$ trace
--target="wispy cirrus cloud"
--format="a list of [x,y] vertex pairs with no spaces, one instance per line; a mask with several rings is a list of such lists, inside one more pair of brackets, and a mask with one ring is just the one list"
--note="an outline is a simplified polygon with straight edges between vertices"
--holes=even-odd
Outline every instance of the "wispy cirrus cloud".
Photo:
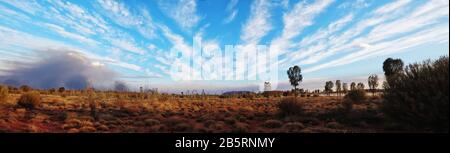
[[141,8],[133,12],[123,3],[119,1],[109,0],[98,0],[98,5],[103,9],[102,13],[109,18],[119,25],[128,28],[136,28],[137,32],[138,32],[143,36],[147,38],[156,38],[156,32],[157,28],[153,23],[153,19],[147,9]]
[[178,25],[182,28],[186,30],[189,30],[197,25],[202,18],[202,17],[197,14],[197,2],[194,0],[159,0],[158,4],[160,8],[164,13],[175,21],[176,21]]
[[[343,35],[330,42],[330,48],[337,48],[328,50],[317,50],[315,55],[321,55],[316,58],[310,56],[305,60],[310,60],[314,63],[322,59],[343,51],[351,51],[350,53],[334,60],[310,67],[304,72],[312,72],[327,68],[339,66],[351,63],[372,57],[391,54],[399,52],[419,46],[424,44],[448,42],[448,23],[442,23],[437,21],[447,18],[449,9],[448,2],[442,1],[427,1],[424,5],[415,7],[411,6],[407,7],[410,1],[396,1],[380,7],[369,15],[373,16],[359,22],[351,29],[357,29],[350,35]],[[407,9],[411,13],[395,13],[398,12],[406,12]],[[366,34],[362,34],[363,31],[370,31]],[[345,42],[343,43],[335,43],[337,42]]]
[[43,25],[46,26],[53,31],[61,35],[61,36],[76,40],[82,43],[85,43],[89,45],[96,45],[99,43],[96,41],[81,35],[71,32],[70,32],[66,30],[62,27],[54,24],[46,23]]
[[256,0],[252,3],[250,11],[251,12],[249,17],[245,23],[244,24],[242,28],[241,36],[240,37],[244,44],[257,44],[269,31],[273,29],[273,26],[270,20],[271,14],[270,10],[273,5],[270,1],[260,0]]
[[319,14],[325,10],[333,1],[331,0],[320,0],[313,3],[309,4],[303,1],[296,3],[292,9],[284,13],[283,18],[283,25],[284,25],[282,29],[281,36],[274,38],[271,43],[271,49],[278,50],[282,54],[289,52],[293,44],[292,39],[298,36],[303,30],[305,28],[312,25],[314,22],[314,18]]
[[225,18],[223,22],[226,24],[232,22],[235,18],[238,13],[238,10],[235,8],[238,3],[238,0],[231,0],[228,4],[226,8],[226,12],[230,14]]

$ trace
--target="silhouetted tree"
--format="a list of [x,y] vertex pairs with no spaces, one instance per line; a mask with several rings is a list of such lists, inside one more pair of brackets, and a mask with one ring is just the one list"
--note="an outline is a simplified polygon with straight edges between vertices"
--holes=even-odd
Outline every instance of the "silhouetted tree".
[[387,58],[383,63],[383,69],[386,76],[391,76],[395,74],[397,74],[403,71],[403,65],[404,65],[402,60],[401,59],[397,59]]
[[378,81],[378,76],[375,74],[371,74],[373,75],[369,76],[368,81],[369,88],[371,91],[374,96],[375,91],[379,84]]
[[403,68],[404,64],[402,60],[401,59],[397,59],[387,58],[383,63],[383,69],[387,83],[385,87],[389,87],[389,83],[390,84],[398,78],[403,72]]
[[341,88],[341,81],[340,80],[336,80],[335,84],[336,86],[336,91],[338,95],[339,96],[340,96]]
[[360,82],[360,83],[357,84],[357,89],[360,90],[364,90],[365,86],[364,84]]
[[301,68],[299,66],[295,65],[295,66],[289,68],[287,72],[289,79],[290,83],[294,88],[294,94],[296,98],[297,95],[297,87],[302,80],[303,78],[301,74]]
[[356,90],[356,83],[354,82],[352,82],[350,86],[350,90]]
[[65,88],[64,87],[60,87],[58,90],[58,92],[62,93],[65,92]]
[[344,94],[345,93],[349,92],[348,91],[348,84],[347,83],[343,83],[342,86]]
[[330,94],[331,93],[334,91],[332,89],[334,85],[332,81],[327,81],[325,85],[325,91],[329,96]]

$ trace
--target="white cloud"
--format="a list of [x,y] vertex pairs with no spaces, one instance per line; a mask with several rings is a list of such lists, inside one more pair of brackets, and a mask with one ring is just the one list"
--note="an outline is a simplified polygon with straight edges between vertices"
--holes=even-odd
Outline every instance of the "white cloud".
[[271,16],[270,11],[270,7],[271,9],[272,5],[270,1],[262,0],[257,0],[252,3],[250,16],[244,24],[242,28],[242,33],[240,37],[242,41],[246,44],[256,44],[273,28],[272,25],[269,20]]
[[124,26],[137,25],[141,23],[141,21],[137,19],[132,16],[130,11],[129,10],[124,4],[114,0],[98,0],[97,2],[100,4],[101,8],[102,8],[107,11],[105,14],[110,16],[116,23]]
[[237,8],[236,10],[235,8],[236,4],[237,6],[238,0],[231,0],[228,4],[226,8],[226,12],[230,13],[229,14],[224,20],[223,22],[226,24],[227,23],[229,23],[234,20],[238,12]]
[[229,15],[228,17],[224,19],[224,23],[229,23],[234,20],[238,12],[238,10],[233,10]]
[[292,39],[299,35],[303,30],[304,28],[309,26],[313,24],[315,17],[322,12],[334,1],[331,0],[319,0],[314,3],[310,4],[304,3],[306,2],[301,1],[294,5],[294,8],[283,15],[283,21],[284,25],[281,36],[273,39],[271,43],[271,49],[278,50],[282,54],[288,52],[293,46]]
[[59,34],[64,37],[76,40],[83,43],[87,43],[89,45],[93,46],[98,44],[98,42],[89,38],[83,36],[70,32],[66,31],[64,28],[57,25],[46,23],[45,26],[46,26],[51,30]]
[[367,1],[369,0],[357,0],[355,1],[347,1],[338,6],[339,9],[349,9],[347,8],[355,9],[359,9],[368,7],[370,4],[371,3]]
[[358,61],[368,58],[378,56],[400,52],[415,47],[425,44],[440,42],[444,41],[449,39],[448,34],[449,36],[449,27],[448,22],[447,24],[439,25],[410,35],[395,40],[382,42],[377,44],[373,44],[370,48],[366,48],[347,55],[341,58],[322,64],[309,68],[304,71],[306,73],[316,71],[321,69],[339,66],[352,63]]
[[153,23],[153,19],[147,9],[141,8],[137,11],[139,14],[130,11],[130,9],[124,4],[119,1],[111,0],[99,0],[97,1],[99,5],[103,10],[103,14],[108,17],[120,26],[128,28],[135,28],[138,33],[147,38],[155,38],[156,36],[156,27]]
[[32,15],[34,15],[40,10],[42,10],[42,6],[34,0],[0,0],[1,2],[6,3],[26,12]]
[[135,43],[130,40],[124,39],[112,39],[110,40],[112,45],[131,52],[142,55],[143,54],[145,54],[145,50],[136,45]]
[[[335,22],[331,23],[326,31],[320,30],[312,35],[304,38],[301,42],[300,48],[295,52],[288,53],[288,56],[293,58],[284,61],[284,64],[288,64],[294,62],[300,62],[300,64],[313,64],[325,58],[335,54],[339,52],[347,52],[357,50],[361,48],[360,44],[368,44],[372,42],[360,42],[359,37],[363,32],[370,28],[378,26],[384,22],[399,18],[405,14],[401,13],[408,9],[406,6],[409,1],[402,2],[396,1],[395,2],[389,3],[376,9],[375,11],[368,13],[371,16],[366,17],[366,19],[361,20],[350,28],[342,32],[344,33],[339,33],[343,26],[347,24],[351,21],[351,17],[352,13],[341,19]],[[318,39],[310,39],[318,36],[322,36],[322,38],[328,38],[321,41]],[[394,31],[396,30],[383,30],[385,32]],[[311,44],[311,42],[315,42],[315,44]],[[335,27],[334,30],[330,27]]]
[[12,52],[16,52],[16,48],[20,47],[21,56],[28,56],[30,60],[36,60],[31,53],[39,51],[54,50],[54,51],[63,50],[68,50],[77,52],[82,54],[89,58],[102,63],[106,63],[137,71],[142,70],[142,68],[136,65],[127,63],[120,61],[97,55],[82,49],[65,43],[60,41],[53,40],[46,38],[33,35],[19,31],[14,30],[6,27],[0,26],[0,49],[5,51]]
[[[105,21],[99,15],[89,11],[75,4],[68,2],[60,1],[56,1],[50,0],[51,5],[48,6],[48,11],[43,11],[45,17],[51,21],[60,25],[71,28],[77,31],[86,36],[91,35],[104,33],[110,29]],[[61,13],[63,12],[69,12],[67,13]]]
[[[370,13],[373,16],[361,21],[351,29],[345,33],[328,42],[327,44],[321,44],[327,47],[314,49],[313,53],[302,63],[312,64],[337,53],[346,51],[351,53],[347,55],[330,62],[318,65],[306,70],[306,72],[311,72],[326,68],[352,63],[366,58],[395,53],[431,42],[438,43],[446,39],[441,35],[449,32],[435,26],[448,27],[448,23],[443,25],[436,21],[444,18],[448,18],[448,4],[442,3],[435,1],[429,1],[424,5],[418,7],[412,10],[407,5],[408,3],[396,1],[385,5]],[[361,35],[361,33],[366,30],[370,32],[365,35]],[[408,12],[405,10],[411,10],[410,13],[392,13],[395,12]],[[433,32],[434,36],[423,32],[424,31]],[[421,41],[414,41],[416,40],[423,40]]]
[[180,51],[185,55],[190,57],[192,48],[189,44],[188,45],[185,41],[183,37],[172,32],[169,28],[165,26],[161,26],[162,31],[164,36],[172,43],[174,48]]
[[395,11],[400,8],[406,5],[412,1],[410,0],[397,0],[399,1],[394,1],[394,2],[384,6],[385,7],[381,7],[375,11],[375,14],[383,14]]
[[164,0],[160,0],[159,3],[160,9],[168,16],[177,22],[179,26],[183,28],[184,29],[189,30],[197,25],[201,18],[197,13],[197,4],[195,0],[182,0],[172,1]]

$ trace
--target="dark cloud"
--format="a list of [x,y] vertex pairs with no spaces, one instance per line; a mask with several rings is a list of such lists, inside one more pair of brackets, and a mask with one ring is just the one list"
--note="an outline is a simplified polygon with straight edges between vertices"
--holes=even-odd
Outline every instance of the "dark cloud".
[[41,59],[36,62],[28,63],[26,67],[17,67],[7,71],[9,72],[0,78],[3,83],[14,86],[24,85],[28,85],[34,88],[40,88],[44,89],[61,87],[65,87],[69,89],[84,89],[91,83],[92,86],[104,86],[112,83],[116,75],[116,73],[106,67],[91,60],[80,53],[71,51],[42,51]]

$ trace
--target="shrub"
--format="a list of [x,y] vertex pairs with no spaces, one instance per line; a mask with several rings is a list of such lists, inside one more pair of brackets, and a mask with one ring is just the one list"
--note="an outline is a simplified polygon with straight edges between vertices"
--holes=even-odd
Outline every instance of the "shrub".
[[79,131],[83,133],[90,133],[98,131],[97,130],[97,129],[91,126],[84,126],[80,128]]
[[264,126],[268,128],[277,128],[281,127],[283,123],[281,121],[277,120],[267,120],[266,122],[265,120]]
[[40,94],[38,92],[32,91],[33,92],[29,92],[22,94],[17,103],[17,104],[20,108],[24,108],[30,110],[34,109],[40,104],[41,100]]
[[289,122],[291,123],[286,123],[283,127],[283,129],[287,132],[302,132],[300,131],[306,127],[301,123],[297,122]]
[[250,128],[250,126],[248,124],[244,123],[237,123],[232,127],[232,131],[230,132],[235,133],[248,133]]
[[56,115],[56,119],[59,121],[65,121],[68,117],[68,113],[64,111],[65,112],[61,112]]
[[301,115],[303,112],[303,106],[296,98],[292,97],[288,97],[283,99],[279,102],[278,107],[280,111],[280,115],[284,116],[297,115]]
[[18,88],[23,92],[28,92],[32,90],[32,88],[26,85],[23,85]]
[[343,109],[344,112],[349,112],[353,110],[353,102],[350,100],[346,100],[342,103]]
[[109,127],[105,125],[100,125],[96,128],[100,131],[109,131]]
[[326,127],[334,129],[342,128],[342,125],[336,122],[328,122],[326,125]]
[[147,119],[144,121],[146,126],[150,126],[159,125],[160,123],[160,121],[155,119]]
[[68,130],[67,133],[79,133],[80,131],[79,130],[75,128],[72,128]]
[[3,85],[0,85],[0,102],[5,102],[7,100],[9,92],[8,87]]
[[224,119],[224,122],[229,125],[233,125],[237,122],[236,121],[235,119],[231,117],[228,117]]
[[421,129],[428,129],[434,132],[448,132],[449,128],[449,57],[442,57],[435,61],[427,60],[422,63],[409,64],[401,74],[393,79],[389,80],[387,87],[384,94],[383,111],[388,118],[398,123]]
[[186,123],[180,123],[176,125],[173,127],[173,130],[176,132],[187,132],[192,131],[193,127],[192,129],[192,126]]
[[344,98],[344,99],[349,100],[352,102],[361,102],[365,100],[366,100],[367,96],[366,98],[366,93],[365,91],[361,89],[356,89],[358,90],[352,90],[348,92]]
[[63,93],[65,92],[65,87],[60,87],[59,89],[58,87],[58,92]]

